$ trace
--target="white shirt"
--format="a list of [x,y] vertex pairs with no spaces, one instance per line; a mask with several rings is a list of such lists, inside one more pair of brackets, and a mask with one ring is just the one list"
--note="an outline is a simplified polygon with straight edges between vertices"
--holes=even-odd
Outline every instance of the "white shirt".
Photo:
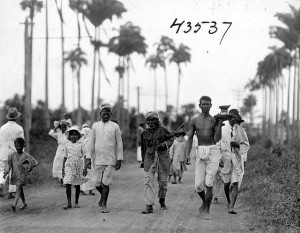
[[123,160],[123,147],[120,128],[117,124],[111,121],[104,123],[100,121],[93,124],[92,128],[88,136],[87,147],[87,158],[91,159],[94,152],[95,152],[95,165],[110,165],[114,166],[116,164],[116,160]]
[[23,128],[14,121],[8,121],[7,123],[3,125],[0,129],[0,170],[3,170],[9,154],[14,152],[16,151],[14,145],[14,140],[19,137],[24,138],[24,133]]

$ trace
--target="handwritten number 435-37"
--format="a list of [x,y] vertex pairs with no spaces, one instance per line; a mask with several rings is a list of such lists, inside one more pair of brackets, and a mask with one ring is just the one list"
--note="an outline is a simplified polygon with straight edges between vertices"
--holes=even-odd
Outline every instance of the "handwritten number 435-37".
[[[196,33],[199,31],[200,31],[201,27],[206,24],[209,24],[209,28],[208,32],[209,34],[213,34],[217,32],[218,30],[217,23],[214,21],[208,22],[210,21],[202,21],[201,23],[197,22],[198,23],[193,26],[192,27],[192,23],[187,21],[185,27],[183,31],[185,33],[193,32]],[[184,25],[185,21],[179,22],[177,22],[177,18],[176,17],[170,28],[177,27],[176,33],[178,33],[179,32],[181,27]],[[220,45],[221,44],[224,37],[227,32],[231,26],[232,24],[232,22],[222,22],[222,24],[227,25],[227,28],[222,37],[220,41]]]

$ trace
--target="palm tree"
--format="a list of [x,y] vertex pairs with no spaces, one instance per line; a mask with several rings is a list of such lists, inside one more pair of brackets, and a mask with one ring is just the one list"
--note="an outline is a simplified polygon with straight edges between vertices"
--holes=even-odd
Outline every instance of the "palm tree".
[[[24,112],[25,120],[24,128],[26,141],[26,150],[30,153],[30,133],[32,117],[31,104],[31,99],[32,77],[32,61],[33,35],[34,17],[37,12],[40,12],[43,6],[43,2],[36,0],[22,0],[20,4],[22,9],[25,10],[29,9],[29,15],[25,21],[25,49],[26,53],[25,58],[25,78],[24,82],[25,90]],[[28,17],[30,20],[30,33],[28,33]]]
[[[300,92],[299,88],[300,82],[300,71],[298,78],[298,83],[296,83],[296,76],[297,68],[299,71],[300,62],[299,63],[300,51],[300,9],[297,9],[290,4],[291,13],[279,13],[275,15],[287,28],[276,27],[278,33],[275,35],[277,39],[281,40],[289,50],[295,52],[294,61],[295,66],[294,73],[295,74],[294,79],[294,95],[293,100],[294,98],[293,112],[296,113],[292,115],[294,120],[295,114],[297,117],[296,122],[296,127],[295,126],[295,121],[293,120],[294,127],[292,128],[296,128],[297,135],[298,138],[300,136],[299,121],[300,99],[299,101],[300,96]],[[298,88],[295,87],[298,86]]]
[[48,89],[48,44],[49,39],[48,36],[48,0],[46,0],[45,5],[46,14],[45,15],[46,40],[45,53],[45,122],[46,120],[45,125],[48,130],[50,127],[50,122],[49,107],[49,101],[48,96],[49,98]]
[[172,51],[175,49],[175,45],[173,39],[170,38],[166,36],[161,36],[159,43],[156,43],[157,49],[157,53],[161,56],[164,61],[164,67],[163,65],[165,80],[165,97],[166,111],[167,113],[168,103],[168,88],[167,73],[167,69],[165,63],[170,54],[168,53]]
[[62,8],[63,10],[63,0],[60,1],[60,6],[59,8],[57,0],[55,0],[56,5],[58,14],[60,19],[61,25],[61,49],[62,47],[61,56],[62,56],[61,60],[61,64],[62,68],[61,67],[62,83],[62,101],[61,108],[63,114],[65,111],[65,65],[64,58],[65,54],[64,45],[64,30],[63,23],[64,25],[63,13]]
[[[94,88],[95,78],[96,58],[97,52],[100,60],[100,47],[104,44],[100,40],[100,31],[99,29],[103,22],[107,19],[111,20],[114,15],[120,18],[121,16],[126,10],[121,2],[114,0],[106,1],[108,0],[84,0],[82,6],[80,10],[85,18],[86,16],[91,23],[95,29],[95,33],[94,40],[91,39],[91,42],[94,47],[94,62],[93,69],[92,88],[92,92],[91,90],[92,95],[91,118],[91,122],[94,123]],[[86,32],[90,35],[89,31]]]
[[[73,76],[73,81],[75,78],[75,73],[77,73],[78,94],[78,104],[77,115],[76,124],[79,126],[83,125],[82,124],[82,118],[81,99],[81,79],[80,72],[78,72],[78,70],[80,70],[82,65],[86,65],[87,64],[87,60],[85,59],[86,53],[81,50],[81,49],[77,47],[76,49],[70,51],[65,58],[65,62],[69,62],[71,67]],[[73,100],[74,102],[74,97]],[[77,72],[76,71],[77,68]]]
[[[147,46],[145,43],[145,38],[141,35],[141,31],[140,27],[134,25],[130,22],[128,22],[123,25],[121,25],[119,31],[119,35],[111,38],[108,44],[109,52],[112,52],[118,55],[120,60],[122,60],[124,71],[126,70],[128,76],[127,83],[127,108],[129,114],[129,106],[130,86],[130,81],[129,68],[131,60],[130,58],[131,54],[135,53],[145,55],[146,53]],[[120,81],[123,76],[120,75],[120,71],[119,73]],[[119,92],[117,96],[121,96]],[[127,120],[129,120],[128,118],[127,116]],[[123,98],[124,100],[124,95]],[[128,125],[130,124],[125,124]]]
[[170,62],[173,62],[177,64],[178,70],[178,80],[177,93],[177,97],[176,106],[177,114],[178,116],[179,107],[179,103],[180,85],[180,80],[182,75],[181,64],[181,63],[185,63],[190,62],[191,56],[191,55],[189,52],[190,48],[182,43],[181,43],[178,48],[173,48],[173,53],[170,59]]
[[[272,115],[274,117],[273,110],[275,111],[275,140],[278,140],[278,136],[279,128],[278,124],[279,118],[279,97],[280,93],[279,91],[280,81],[280,77],[282,77],[282,70],[290,65],[289,60],[289,54],[285,48],[281,48],[279,49],[275,47],[271,47],[271,53],[267,55],[263,61],[258,64],[258,68],[256,77],[259,79],[256,83],[261,84],[257,87],[263,86],[262,87],[269,86],[269,125],[268,129],[271,130]],[[275,102],[275,107],[270,106]],[[273,138],[273,134],[271,134],[271,138]],[[283,112],[283,105],[282,107],[281,106]],[[280,94],[283,95],[283,93]]]
[[[292,123],[294,127],[292,127],[293,130],[291,135],[295,136],[295,128],[298,133],[299,131],[298,127],[295,127],[295,119],[296,113],[298,114],[297,118],[299,118],[299,108],[297,111],[297,106],[299,106],[300,102],[298,97],[296,100],[296,94],[299,97],[299,92],[296,87],[298,86],[297,81],[298,58],[299,42],[300,42],[299,37],[300,12],[295,9],[294,7],[290,6],[292,14],[286,13],[278,13],[274,16],[277,17],[279,21],[283,23],[286,27],[275,26],[270,28],[270,33],[271,37],[279,40],[284,43],[284,47],[287,49],[290,54],[290,57],[292,57],[292,62],[289,58],[290,63],[294,63],[294,67],[293,102],[293,106]],[[289,106],[290,106],[289,99],[289,95],[288,94],[288,103],[287,124],[289,129]],[[288,93],[290,89],[290,80],[291,66],[290,64],[289,69]],[[287,135],[287,139],[289,142],[290,136],[289,130],[288,128]],[[300,80],[298,77],[298,82]]]
[[150,55],[146,60],[146,61],[145,65],[149,64],[150,70],[151,68],[154,72],[154,111],[156,111],[157,103],[157,80],[156,71],[158,67],[159,66],[163,67],[165,63],[161,56],[160,56],[157,54],[152,54],[154,55]]

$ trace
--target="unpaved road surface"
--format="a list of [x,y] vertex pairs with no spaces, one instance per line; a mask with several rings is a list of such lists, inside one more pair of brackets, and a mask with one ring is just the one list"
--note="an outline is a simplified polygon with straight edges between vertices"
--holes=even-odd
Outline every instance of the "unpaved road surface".
[[[154,207],[154,214],[143,215],[141,212],[145,206],[143,199],[143,172],[137,164],[124,165],[115,174],[108,201],[109,214],[100,213],[100,209],[97,203],[99,199],[99,195],[97,191],[95,196],[80,196],[79,203],[81,208],[65,210],[61,208],[66,204],[66,198],[65,189],[57,184],[50,187],[41,187],[31,188],[25,187],[25,196],[29,207],[21,212],[18,208],[16,212],[11,211],[11,205],[14,199],[0,198],[0,232],[56,232],[78,232],[82,233],[89,232],[189,232],[209,232],[213,233],[224,232],[251,232],[247,227],[247,220],[244,216],[242,208],[238,198],[237,205],[238,215],[231,215],[227,213],[225,199],[223,195],[220,204],[212,204],[211,209],[211,215],[214,220],[204,220],[198,210],[201,204],[200,198],[194,191],[194,164],[190,165],[183,178],[183,184],[168,184],[168,191],[166,201],[168,209],[164,211],[159,209],[158,198]],[[75,193],[73,188],[72,193],[72,198],[74,198]]]

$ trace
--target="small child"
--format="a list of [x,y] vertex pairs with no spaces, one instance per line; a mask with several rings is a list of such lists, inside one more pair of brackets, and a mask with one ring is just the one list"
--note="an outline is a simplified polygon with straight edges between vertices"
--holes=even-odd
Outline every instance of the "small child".
[[79,140],[81,136],[80,131],[76,125],[74,125],[66,131],[66,136],[69,141],[65,143],[65,157],[64,157],[62,173],[63,177],[63,181],[66,186],[66,191],[68,204],[62,208],[67,209],[72,208],[71,199],[71,185],[75,185],[75,201],[74,208],[79,208],[78,202],[79,198],[80,190],[80,186],[88,180],[85,176],[87,175],[87,168],[83,168],[84,162],[83,164],[83,159],[85,155],[85,150],[83,142]]
[[183,175],[183,172],[187,170],[185,163],[185,155],[187,144],[187,142],[185,138],[184,139],[185,133],[181,128],[175,135],[176,138],[170,149],[170,156],[172,163],[172,168],[174,180],[172,183],[174,184],[178,184],[177,183],[176,177],[178,176],[178,182],[182,184],[181,180]]
[[16,192],[15,201],[14,205],[11,206],[13,211],[15,211],[17,205],[20,198],[20,196],[23,203],[23,204],[20,208],[20,210],[26,209],[27,205],[25,199],[23,188],[25,185],[27,177],[27,174],[32,171],[32,170],[38,163],[32,156],[22,150],[25,148],[25,140],[22,138],[18,138],[14,140],[14,145],[17,152],[14,153],[9,155],[7,163],[5,169],[3,177],[4,179],[11,169],[11,183],[16,186]]

